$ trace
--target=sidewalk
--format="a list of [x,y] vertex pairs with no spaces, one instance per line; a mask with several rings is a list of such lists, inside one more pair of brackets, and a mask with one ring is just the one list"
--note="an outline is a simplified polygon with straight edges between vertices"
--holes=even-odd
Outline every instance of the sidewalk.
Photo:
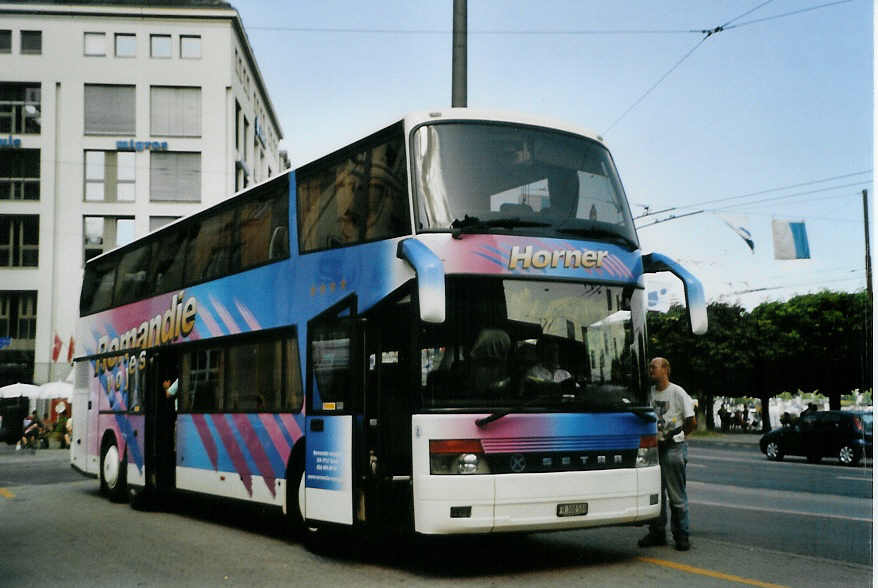
[[731,444],[758,447],[759,441],[763,434],[762,432],[755,432],[725,433],[710,431],[698,431],[687,437],[687,442],[698,444]]

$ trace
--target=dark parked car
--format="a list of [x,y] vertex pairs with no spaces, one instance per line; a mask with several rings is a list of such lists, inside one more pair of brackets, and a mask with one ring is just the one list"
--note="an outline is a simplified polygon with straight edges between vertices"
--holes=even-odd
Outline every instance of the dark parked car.
[[796,423],[770,431],[761,437],[760,442],[761,451],[771,460],[782,460],[785,455],[794,455],[805,456],[811,463],[816,463],[825,457],[837,457],[844,465],[857,465],[864,456],[871,456],[872,448],[872,413],[855,411],[816,411],[803,414]]

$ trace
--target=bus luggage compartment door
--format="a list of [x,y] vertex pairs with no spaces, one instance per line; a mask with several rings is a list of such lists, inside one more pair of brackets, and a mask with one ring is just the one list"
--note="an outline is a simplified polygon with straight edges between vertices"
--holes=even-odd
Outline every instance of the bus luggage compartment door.
[[329,522],[349,525],[353,525],[352,448],[352,430],[353,418],[350,414],[336,416],[307,416],[307,430],[305,474],[305,519]]

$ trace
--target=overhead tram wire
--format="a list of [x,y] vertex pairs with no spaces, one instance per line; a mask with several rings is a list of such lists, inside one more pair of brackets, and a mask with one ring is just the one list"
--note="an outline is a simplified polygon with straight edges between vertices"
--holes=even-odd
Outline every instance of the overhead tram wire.
[[[665,218],[657,219],[635,227],[638,230],[674,220],[707,212],[722,212],[741,207],[792,198],[838,189],[861,186],[866,182],[855,183],[829,187],[820,189],[751,201],[714,209],[701,209],[696,211],[679,214],[672,214]],[[844,195],[833,195],[834,199],[844,197]],[[675,208],[665,210],[666,211],[679,210]],[[642,216],[634,219],[635,221],[644,217]]]
[[[468,35],[519,35],[532,36],[549,35],[553,36],[560,35],[578,36],[595,35],[671,35],[696,33],[701,31],[686,29],[561,29],[553,30],[513,29],[485,29],[483,30],[469,30]],[[368,34],[432,35],[452,35],[452,29],[395,29],[391,28],[383,29],[329,27],[260,26],[247,26],[247,30],[257,30],[308,33]]]
[[[856,176],[871,173],[873,169],[869,169],[861,171],[822,178],[799,183],[781,186],[744,194],[719,198],[666,208],[659,210],[642,214],[637,219],[673,211],[681,211],[692,208],[697,208],[712,204],[734,200],[742,199],[774,192],[817,184]],[[750,202],[746,202],[739,204],[742,206],[762,202],[762,200],[757,200]],[[871,183],[871,179],[867,179],[852,185],[860,185],[864,183]],[[838,188],[849,187],[848,185],[838,186]]]
[[761,19],[756,19],[742,23],[732,24],[744,16],[748,15],[763,7],[773,0],[767,0],[727,22],[712,29],[706,29],[689,31],[705,34],[703,38],[679,60],[654,84],[645,92],[603,132],[604,136],[624,118],[693,53],[698,49],[705,40],[721,32],[734,28],[738,28],[759,22],[781,18],[848,2],[853,0],[842,0],[802,9]]
[[840,0],[836,1],[814,6],[762,18],[752,20],[741,23],[729,25],[724,27],[725,30],[736,28],[739,28],[753,24],[782,18],[820,9],[828,7],[852,2],[854,0]]

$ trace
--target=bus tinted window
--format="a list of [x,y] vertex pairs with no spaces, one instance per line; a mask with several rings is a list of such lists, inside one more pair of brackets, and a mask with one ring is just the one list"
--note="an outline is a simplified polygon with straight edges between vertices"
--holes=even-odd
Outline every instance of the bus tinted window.
[[312,327],[311,355],[313,381],[312,410],[341,411],[345,409],[344,403],[353,377],[351,362],[351,335],[349,325],[329,323],[324,325],[316,325]]
[[185,354],[183,360],[183,382],[182,405],[184,411],[193,411],[197,412],[206,411],[223,410],[222,400],[223,376],[222,350],[217,348],[201,348]]
[[220,211],[197,219],[191,226],[186,272],[188,277],[187,282],[198,282],[222,276],[240,270],[240,250],[237,246],[235,235],[235,209]]
[[125,252],[120,261],[117,272],[115,286],[114,305],[119,306],[148,296],[150,292],[149,271],[152,258],[152,245],[149,241],[140,246]]
[[303,399],[296,337],[285,336],[253,341],[215,344],[209,347],[201,347],[184,354],[181,400],[181,410],[191,412],[209,412],[213,411],[236,412],[298,412],[301,408]]
[[186,233],[179,229],[162,234],[157,240],[150,270],[150,283],[152,287],[151,296],[181,288],[183,284],[183,270],[188,237]]
[[[289,257],[289,175],[285,174],[217,208],[209,210],[130,247],[109,255],[101,263],[100,267],[91,264],[87,267],[81,300],[81,315],[146,298]],[[112,270],[117,263],[120,269],[116,283]],[[107,291],[98,292],[99,285]]]
[[288,202],[288,182],[277,185],[275,189],[262,194],[257,198],[244,202],[239,211],[238,224],[240,235],[240,264],[242,269],[262,264],[272,260],[289,257]]
[[80,306],[80,315],[87,315],[110,307],[112,303],[116,264],[116,260],[111,257],[89,264],[86,270],[83,283]]
[[407,234],[410,230],[406,167],[402,127],[395,127],[390,131],[385,131],[345,152],[304,168],[297,176],[297,198],[300,223],[300,247],[303,252],[312,251]]

